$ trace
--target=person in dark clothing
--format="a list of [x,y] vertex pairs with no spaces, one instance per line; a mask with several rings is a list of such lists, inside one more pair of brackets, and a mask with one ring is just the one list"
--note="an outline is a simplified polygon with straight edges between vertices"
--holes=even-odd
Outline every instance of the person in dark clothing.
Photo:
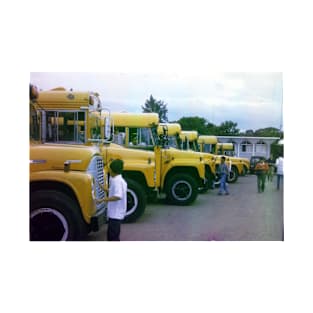
[[268,181],[272,181],[273,179],[275,168],[275,160],[272,155],[271,155],[269,159],[266,160],[267,164],[268,162],[269,169],[267,175],[267,179]]
[[268,164],[266,163],[264,159],[262,159],[256,164],[255,168],[255,172],[257,176],[257,184],[258,192],[264,192],[265,188],[265,184],[266,176],[268,172],[269,168]]

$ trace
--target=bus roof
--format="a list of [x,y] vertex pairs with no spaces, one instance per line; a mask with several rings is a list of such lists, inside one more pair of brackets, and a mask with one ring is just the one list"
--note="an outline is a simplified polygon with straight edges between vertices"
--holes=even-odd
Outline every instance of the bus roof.
[[99,95],[95,93],[89,92],[76,92],[66,90],[63,88],[58,88],[46,91],[42,91],[38,93],[37,103],[40,108],[48,110],[49,109],[78,109],[84,106],[88,107],[90,105],[99,105],[100,103]]
[[224,150],[234,150],[234,146],[233,143],[217,143],[217,147],[220,148],[222,148]]
[[217,144],[218,142],[217,137],[212,135],[200,135],[198,138],[198,143],[201,144]]
[[158,125],[159,121],[159,117],[157,113],[124,113],[112,112],[111,111],[110,116],[114,123],[114,126],[125,127],[149,128],[155,125]]
[[181,131],[180,135],[180,139],[183,140],[187,139],[192,142],[197,140],[198,136],[198,132],[196,131]]
[[157,131],[158,135],[162,135],[165,128],[167,131],[167,135],[170,136],[178,135],[181,131],[181,125],[178,123],[160,123],[158,126]]

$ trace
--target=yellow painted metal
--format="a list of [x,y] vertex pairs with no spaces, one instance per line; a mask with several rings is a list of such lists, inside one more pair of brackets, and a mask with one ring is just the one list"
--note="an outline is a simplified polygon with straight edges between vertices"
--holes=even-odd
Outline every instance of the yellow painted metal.
[[159,117],[157,113],[124,113],[112,112],[111,111],[110,116],[114,123],[114,126],[121,127],[135,127],[142,128],[156,126],[159,122]]
[[218,142],[217,137],[215,136],[204,135],[200,135],[198,138],[198,143],[201,144],[217,144]]
[[[74,193],[81,209],[82,214],[86,222],[90,224],[90,218],[96,213],[96,206],[93,198],[92,197],[92,179],[91,175],[86,173],[86,169],[92,157],[96,155],[100,155],[100,151],[98,147],[94,146],[63,145],[61,144],[37,144],[30,143],[30,183],[39,182],[62,183],[71,189]],[[65,161],[70,161],[70,171],[65,171]]]
[[57,108],[66,110],[67,109],[76,109],[82,106],[87,106],[91,103],[90,92],[75,92],[67,91],[62,89],[60,90],[51,90],[47,91],[39,92],[37,103],[39,108],[50,109],[55,109]]
[[163,135],[164,131],[165,129],[166,131],[168,136],[173,136],[178,135],[181,131],[181,125],[178,123],[160,123],[157,128],[157,131],[158,135]]
[[234,150],[234,146],[233,143],[217,143],[217,149],[221,149],[222,151],[229,150],[231,151]]
[[198,132],[196,131],[181,131],[179,136],[181,140],[185,140],[186,139],[191,142],[196,141],[198,137]]

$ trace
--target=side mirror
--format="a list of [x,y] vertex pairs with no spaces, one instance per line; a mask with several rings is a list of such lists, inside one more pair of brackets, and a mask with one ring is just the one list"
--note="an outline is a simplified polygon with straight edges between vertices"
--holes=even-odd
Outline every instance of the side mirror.
[[111,137],[111,121],[110,117],[106,116],[108,117],[105,117],[104,122],[104,139],[109,140]]

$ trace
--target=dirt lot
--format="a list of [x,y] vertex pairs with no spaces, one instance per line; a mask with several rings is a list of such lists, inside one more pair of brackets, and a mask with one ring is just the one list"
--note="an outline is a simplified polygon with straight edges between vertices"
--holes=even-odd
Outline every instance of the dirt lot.
[[[257,193],[256,176],[252,175],[243,177],[239,177],[238,181],[234,184],[229,185],[230,196],[217,196],[218,190],[211,190],[205,194],[200,194],[193,205],[184,207],[164,205],[161,201],[148,205],[144,214],[136,223],[130,224],[122,224],[121,233],[121,240],[126,241],[206,241],[210,240],[223,241],[283,241],[283,188],[277,192],[275,185],[276,181],[276,177],[273,178],[273,182],[268,182],[264,193]],[[91,241],[101,241],[106,240],[106,233],[107,225],[104,225],[98,233],[91,233],[87,239]]]

